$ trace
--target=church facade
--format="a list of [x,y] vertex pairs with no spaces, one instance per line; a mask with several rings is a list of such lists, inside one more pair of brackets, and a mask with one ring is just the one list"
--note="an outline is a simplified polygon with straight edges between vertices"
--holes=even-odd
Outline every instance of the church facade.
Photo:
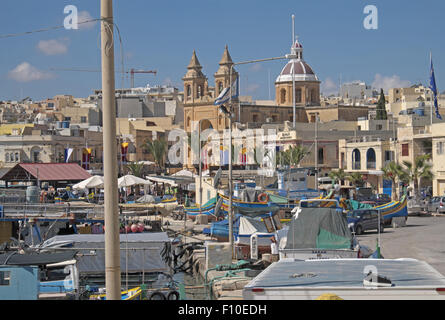
[[[308,122],[308,117],[305,107],[310,106],[320,106],[320,82],[313,70],[303,59],[303,47],[297,39],[290,49],[296,58],[290,60],[284,67],[275,82],[276,97],[274,102],[267,102],[255,101],[247,103],[236,99],[232,99],[232,111],[234,115],[234,121],[249,125],[249,127],[258,127],[265,123],[284,123],[284,121],[293,121],[294,114],[293,109],[294,102],[292,93],[294,89],[296,112],[295,111],[296,122]],[[185,75],[182,79],[184,86],[184,131],[191,132],[198,129],[196,124],[200,123],[202,131],[208,128],[212,128],[220,131],[228,128],[228,120],[218,112],[218,107],[213,104],[215,100],[224,88],[228,88],[236,79],[238,75],[236,71],[227,46],[226,46],[219,64],[219,68],[214,75],[214,87],[209,86],[208,78],[204,74],[195,51],[194,50]],[[232,78],[230,81],[230,71],[232,71]]]

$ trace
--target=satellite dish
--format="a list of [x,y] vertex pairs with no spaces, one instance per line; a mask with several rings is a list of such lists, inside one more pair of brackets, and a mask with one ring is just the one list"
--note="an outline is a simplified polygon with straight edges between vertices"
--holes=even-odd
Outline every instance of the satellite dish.
[[220,168],[215,175],[213,182],[213,186],[215,189],[219,187],[218,186],[220,181],[220,179],[222,172],[221,168]]

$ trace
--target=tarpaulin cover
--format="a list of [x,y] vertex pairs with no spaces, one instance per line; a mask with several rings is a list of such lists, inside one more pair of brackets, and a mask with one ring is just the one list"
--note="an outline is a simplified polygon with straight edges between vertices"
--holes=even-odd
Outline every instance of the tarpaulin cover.
[[348,204],[348,207],[352,210],[362,209],[366,209],[373,208],[373,205],[366,203],[362,203],[358,201],[354,200],[347,200]]
[[300,212],[294,216],[290,223],[285,249],[305,249],[309,248],[328,249],[351,249],[352,235],[347,225],[347,220],[345,216],[334,208],[301,208]]
[[[161,256],[161,252],[166,244],[170,243],[170,240],[165,232],[146,232],[148,233],[120,234],[120,264],[122,273],[129,272],[167,272],[168,268]],[[42,245],[42,249],[47,248],[67,247],[72,248],[79,252],[85,254],[78,259],[78,268],[80,273],[92,273],[96,274],[105,272],[105,265],[104,234],[76,234],[72,235],[57,236],[45,241]]]

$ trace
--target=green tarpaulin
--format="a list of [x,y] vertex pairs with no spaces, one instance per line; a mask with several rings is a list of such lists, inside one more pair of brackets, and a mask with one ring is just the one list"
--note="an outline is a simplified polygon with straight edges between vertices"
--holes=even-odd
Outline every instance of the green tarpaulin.
[[310,248],[325,249],[351,249],[352,239],[352,235],[347,225],[347,220],[345,216],[334,208],[301,208],[301,211],[292,218],[289,227],[285,249],[306,249]]

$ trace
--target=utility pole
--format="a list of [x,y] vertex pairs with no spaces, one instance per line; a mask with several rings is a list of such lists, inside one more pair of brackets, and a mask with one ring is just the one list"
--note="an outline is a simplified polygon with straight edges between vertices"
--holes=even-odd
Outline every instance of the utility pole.
[[115,77],[114,63],[113,16],[113,11],[112,0],[101,0],[101,41],[102,75],[103,111],[103,137],[104,159],[103,163],[104,177],[104,209],[105,231],[105,274],[106,296],[106,300],[121,300],[120,257],[120,245],[119,232],[117,172],[118,172],[116,142]]

